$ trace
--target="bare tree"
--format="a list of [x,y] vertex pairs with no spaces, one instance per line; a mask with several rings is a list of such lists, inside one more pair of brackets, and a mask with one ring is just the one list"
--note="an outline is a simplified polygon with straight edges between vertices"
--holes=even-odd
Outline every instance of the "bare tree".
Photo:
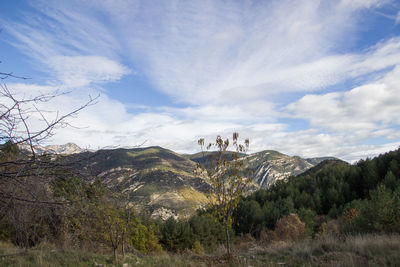
[[[50,187],[53,180],[59,178],[67,178],[76,174],[69,164],[65,164],[61,160],[49,155],[37,155],[34,147],[51,137],[57,128],[71,126],[69,120],[82,110],[96,103],[98,96],[94,98],[89,96],[88,100],[76,109],[64,114],[54,111],[50,112],[39,108],[38,104],[49,102],[56,98],[66,94],[65,92],[55,92],[47,94],[39,94],[32,96],[18,95],[8,88],[4,83],[0,88],[0,225],[3,231],[10,231],[14,236],[14,241],[21,246],[32,246],[44,235],[56,231],[52,224],[59,220],[58,216],[63,213],[61,207],[65,206],[65,201],[55,198]],[[13,78],[26,79],[16,76],[11,73],[0,73],[0,79]],[[18,147],[22,144],[28,145],[30,153],[22,152]],[[38,121],[43,126],[38,128]]]
[[[27,98],[24,97],[19,99],[8,89],[7,85],[4,84],[0,86],[0,142],[3,143],[10,141],[14,144],[19,144],[26,143],[30,146],[33,157],[35,153],[33,146],[47,139],[53,135],[56,128],[71,126],[68,119],[78,114],[78,112],[95,103],[98,97],[92,98],[89,94],[89,100],[81,106],[66,114],[60,115],[58,112],[51,118],[47,115],[55,112],[43,111],[36,107],[38,103],[48,102],[57,97],[67,94],[66,92],[55,92],[48,94],[41,94]],[[45,123],[43,127],[35,131],[31,131],[32,125],[29,125],[29,120],[32,115],[40,116],[40,121]]]

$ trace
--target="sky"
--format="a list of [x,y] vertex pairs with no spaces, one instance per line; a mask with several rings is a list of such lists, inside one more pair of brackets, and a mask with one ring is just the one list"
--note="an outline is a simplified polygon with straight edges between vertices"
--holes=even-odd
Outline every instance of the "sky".
[[[9,78],[1,81],[16,95],[24,97],[57,91],[69,93],[37,106],[50,118],[78,108],[92,97],[99,96],[96,104],[85,109],[69,121],[74,127],[59,128],[43,145],[73,142],[84,148],[91,149],[158,145],[182,153],[199,152],[197,140],[202,137],[209,141],[215,140],[216,136],[229,137],[236,131],[241,139],[250,138],[250,153],[272,148],[286,154],[306,157],[333,156],[351,162],[399,148],[400,144],[400,0],[296,0],[234,1],[204,0],[200,1],[72,0],[67,1],[45,0],[4,0],[0,9],[0,71],[30,78],[26,80]],[[36,113],[30,119],[32,129],[43,127],[43,123]]]

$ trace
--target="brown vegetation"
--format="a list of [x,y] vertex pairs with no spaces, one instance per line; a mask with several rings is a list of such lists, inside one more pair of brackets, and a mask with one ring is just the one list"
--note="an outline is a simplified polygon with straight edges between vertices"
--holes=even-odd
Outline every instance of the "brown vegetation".
[[291,214],[281,218],[277,223],[274,230],[263,230],[260,236],[260,240],[265,243],[282,242],[295,242],[300,240],[304,237],[305,233],[305,225],[300,219],[297,214]]

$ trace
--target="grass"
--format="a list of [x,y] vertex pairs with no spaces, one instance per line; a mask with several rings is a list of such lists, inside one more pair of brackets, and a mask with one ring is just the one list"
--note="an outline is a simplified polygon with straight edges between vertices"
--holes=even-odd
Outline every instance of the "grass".
[[67,251],[45,247],[23,250],[25,249],[20,249],[8,244],[7,245],[3,243],[0,249],[2,255],[6,255],[0,257],[0,266],[38,266],[42,267],[59,266],[73,266],[75,267],[92,266],[96,264],[109,265],[111,266],[112,262],[112,257],[108,255],[95,254],[82,251],[68,250]]
[[246,257],[250,259],[254,257],[252,264],[254,266],[264,266],[263,262],[268,261],[274,266],[284,264],[287,266],[398,266],[400,263],[400,235],[361,235],[359,236],[338,237],[336,236],[327,236],[312,240],[304,240],[291,245],[283,242],[273,244],[263,247],[253,248],[253,251],[245,253]]
[[327,236],[312,240],[307,239],[293,244],[278,242],[266,245],[252,240],[240,240],[234,247],[234,256],[229,260],[223,255],[223,248],[218,249],[212,254],[199,255],[189,252],[178,254],[163,253],[153,255],[137,256],[129,253],[123,260],[120,255],[120,264],[114,265],[111,255],[95,254],[83,251],[69,250],[58,250],[48,246],[25,250],[20,249],[5,243],[0,243],[0,254],[11,254],[7,256],[0,257],[0,266],[72,266],[76,267],[87,266],[120,266],[124,263],[130,266],[233,266],[350,266],[400,266],[400,235],[362,235],[344,237]]

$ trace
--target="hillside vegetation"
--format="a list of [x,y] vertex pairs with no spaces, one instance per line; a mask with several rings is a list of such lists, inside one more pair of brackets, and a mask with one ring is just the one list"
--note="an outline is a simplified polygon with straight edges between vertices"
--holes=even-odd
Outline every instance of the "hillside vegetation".
[[237,233],[250,233],[256,237],[260,236],[265,229],[273,229],[280,218],[293,214],[297,214],[306,227],[306,234],[313,237],[327,231],[338,233],[357,233],[372,232],[377,233],[384,232],[388,233],[400,231],[400,150],[396,150],[372,159],[361,160],[353,166],[338,160],[325,161],[296,177],[290,177],[287,182],[278,182],[266,191],[262,189],[247,197],[243,198],[236,212],[236,222],[235,229]]
[[66,158],[73,161],[77,156],[82,159],[81,163],[76,168],[87,169],[90,173],[93,180],[97,179],[113,191],[124,193],[137,210],[145,211],[155,218],[161,218],[166,219],[171,216],[176,218],[181,217],[189,217],[195,213],[196,209],[205,205],[206,199],[204,193],[208,187],[208,185],[203,178],[198,176],[193,173],[196,165],[192,160],[187,159],[172,151],[159,147],[150,147],[146,148],[101,150],[94,152],[88,152],[77,155],[71,155]]
[[[106,265],[127,263],[142,266],[210,266],[233,265],[237,266],[294,265],[341,265],[358,266],[367,264],[379,266],[396,264],[399,260],[397,252],[400,248],[400,149],[351,165],[339,160],[326,160],[298,175],[277,182],[266,189],[260,189],[242,198],[234,211],[231,232],[233,257],[229,258],[224,257],[224,224],[207,209],[200,209],[187,216],[167,216],[169,212],[165,207],[195,210],[200,201],[207,202],[202,189],[208,187],[206,180],[190,171],[196,163],[171,151],[156,147],[131,150],[120,149],[107,151],[89,152],[74,155],[74,167],[81,166],[88,175],[84,179],[72,171],[50,180],[44,188],[30,189],[45,191],[47,199],[38,207],[22,201],[2,212],[0,223],[1,255],[1,265],[40,266],[92,266],[96,263]],[[24,157],[10,144],[2,147],[2,159],[5,163],[12,158]],[[139,212],[136,205],[159,207],[160,213],[166,213],[164,221],[153,216],[154,210]],[[62,163],[72,162],[72,156],[50,159]],[[12,171],[14,167],[3,163],[1,171],[5,173]],[[260,155],[255,155],[252,163],[259,166]],[[276,157],[280,154],[265,152],[269,156]]]
[[[83,153],[62,156],[68,161],[78,162],[74,168],[87,171],[91,180],[99,179],[106,186],[116,192],[121,192],[127,195],[129,199],[138,211],[144,211],[148,213],[154,218],[166,219],[170,217],[179,218],[187,218],[195,214],[196,210],[206,206],[207,202],[205,193],[209,188],[207,176],[193,173],[197,163],[206,163],[215,152],[206,151],[190,155],[184,155],[159,147],[148,147],[146,148],[100,150],[95,152],[87,151]],[[293,157],[274,151],[269,150],[248,155],[241,153],[236,154],[246,164],[242,168],[250,170],[253,190],[263,187],[267,187],[279,180],[285,179],[291,175],[296,175],[314,166],[309,160],[298,157]],[[233,152],[225,151],[229,159]],[[316,164],[320,159],[316,158],[311,160]],[[54,149],[47,152],[52,154]]]

